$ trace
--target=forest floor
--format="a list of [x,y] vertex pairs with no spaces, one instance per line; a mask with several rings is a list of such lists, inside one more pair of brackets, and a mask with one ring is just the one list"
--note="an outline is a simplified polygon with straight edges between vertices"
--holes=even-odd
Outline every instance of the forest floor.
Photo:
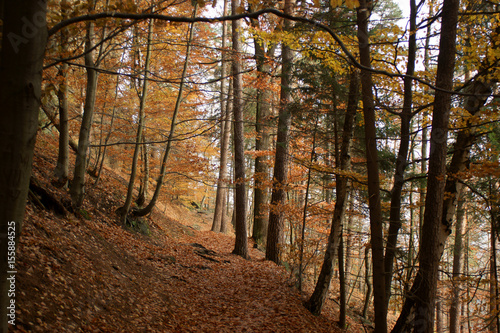
[[[149,236],[120,226],[115,210],[123,203],[124,180],[108,168],[96,188],[88,186],[84,206],[77,214],[56,210],[51,203],[39,196],[40,202],[30,196],[16,258],[16,326],[9,326],[12,332],[342,332],[337,328],[338,308],[333,300],[329,299],[321,316],[313,316],[302,305],[307,295],[301,295],[293,285],[285,269],[265,260],[263,252],[250,247],[250,261],[231,254],[234,243],[234,235],[217,234],[210,231],[211,217],[209,213],[188,208],[178,203],[161,203],[147,219]],[[39,136],[34,161],[33,177],[41,188],[63,205],[70,201],[68,192],[52,185],[52,173],[56,159],[55,143],[47,137]],[[348,332],[360,332],[371,331],[354,315],[348,318]]]

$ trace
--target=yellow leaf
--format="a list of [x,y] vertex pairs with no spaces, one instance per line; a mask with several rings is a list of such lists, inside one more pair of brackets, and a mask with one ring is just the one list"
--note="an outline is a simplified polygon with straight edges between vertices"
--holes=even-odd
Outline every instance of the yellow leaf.
[[335,8],[341,5],[342,1],[343,0],[330,0],[330,4],[332,8]]
[[240,5],[236,10],[236,14],[241,14],[245,12],[245,8],[244,5]]
[[346,1],[346,5],[349,9],[353,9],[359,7],[359,0],[348,0]]

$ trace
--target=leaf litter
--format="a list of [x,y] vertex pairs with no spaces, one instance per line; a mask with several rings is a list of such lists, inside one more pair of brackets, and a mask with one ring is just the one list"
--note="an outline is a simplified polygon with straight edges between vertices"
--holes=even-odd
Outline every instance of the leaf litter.
[[[328,299],[323,316],[313,316],[302,305],[305,299],[290,282],[289,275],[284,268],[264,259],[264,254],[253,247],[249,249],[251,260],[231,254],[235,236],[218,234],[209,231],[210,215],[199,214],[179,205],[163,203],[165,209],[157,209],[148,219],[151,234],[147,236],[133,232],[117,224],[118,219],[114,212],[120,203],[116,198],[124,184],[112,177],[111,171],[107,169],[108,178],[102,180],[96,188],[88,187],[84,208],[90,218],[68,214],[65,218],[28,203],[24,225],[17,252],[16,301],[16,325],[8,327],[11,332],[341,332],[336,325],[337,311]],[[62,202],[69,200],[68,192],[51,186],[49,173],[55,162],[54,151],[37,148],[32,176]],[[362,325],[348,317],[350,332],[363,331]],[[182,214],[163,215],[167,207]],[[195,223],[201,230],[194,230]]]

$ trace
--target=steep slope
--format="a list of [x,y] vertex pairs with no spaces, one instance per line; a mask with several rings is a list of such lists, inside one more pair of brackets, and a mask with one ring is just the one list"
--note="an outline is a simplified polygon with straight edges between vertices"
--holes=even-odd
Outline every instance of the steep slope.
[[[234,240],[232,236],[215,234],[207,230],[210,218],[176,205],[165,203],[148,218],[150,235],[146,236],[119,226],[114,211],[121,203],[123,189],[118,177],[108,169],[100,186],[87,189],[87,199],[82,211],[77,214],[55,210],[41,200],[32,198],[29,203],[16,259],[16,325],[10,327],[12,332],[337,332],[332,311],[327,311],[325,316],[314,317],[302,305],[302,298],[290,284],[285,270],[263,259],[263,254],[254,248],[250,249],[251,261],[230,254]],[[52,187],[50,173],[55,163],[55,152],[49,139],[42,137],[38,144],[33,175],[38,185],[63,204],[69,200],[68,192]],[[362,330],[354,321],[349,332]],[[163,215],[163,210],[171,215]]]

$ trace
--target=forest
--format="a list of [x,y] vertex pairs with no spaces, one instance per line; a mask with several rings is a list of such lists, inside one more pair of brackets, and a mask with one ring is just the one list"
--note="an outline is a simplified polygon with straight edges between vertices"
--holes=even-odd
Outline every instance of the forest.
[[[229,234],[232,243],[226,254],[240,257],[238,263],[246,273],[255,265],[254,257],[280,268],[301,298],[303,310],[315,317],[321,316],[327,302],[335,298],[337,327],[348,332],[353,302],[367,332],[500,332],[500,292],[498,282],[498,243],[500,228],[500,120],[498,109],[500,66],[500,2],[469,0],[394,0],[382,1],[352,0],[273,1],[237,0],[0,0],[0,108],[3,119],[0,123],[1,160],[0,165],[0,297],[1,333],[14,329],[16,282],[16,255],[25,258],[18,244],[35,246],[30,226],[50,230],[33,217],[42,208],[64,216],[65,226],[95,223],[88,207],[106,210],[106,219],[132,233],[149,235],[159,212],[171,202],[208,216],[210,223],[201,248],[194,251],[206,261],[226,263],[208,247]],[[292,325],[283,331],[315,331]],[[37,331],[23,327],[15,332]]]

